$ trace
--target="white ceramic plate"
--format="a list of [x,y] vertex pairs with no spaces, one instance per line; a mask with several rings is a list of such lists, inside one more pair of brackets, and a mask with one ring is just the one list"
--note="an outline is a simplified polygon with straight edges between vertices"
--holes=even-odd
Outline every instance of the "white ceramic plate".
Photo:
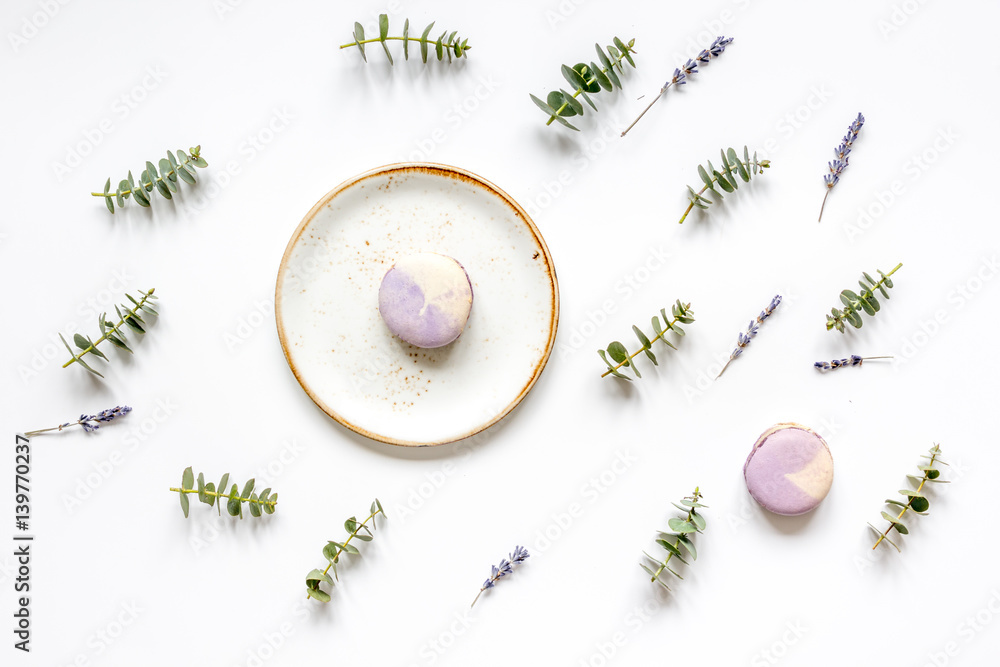
[[[327,194],[307,213],[286,248],[278,274],[275,304],[278,333],[287,361],[299,383],[316,404],[337,421],[360,434],[386,443],[415,446],[443,444],[474,435],[502,419],[526,396],[542,372],[554,344],[559,312],[558,286],[553,263],[541,235],[524,210],[499,188],[470,172],[443,165],[416,163],[384,166],[346,181]],[[399,256],[415,252],[436,252],[454,257],[466,268],[473,286],[474,304],[465,331],[453,344],[437,349],[418,349],[392,336],[378,314],[378,291],[382,278]]]

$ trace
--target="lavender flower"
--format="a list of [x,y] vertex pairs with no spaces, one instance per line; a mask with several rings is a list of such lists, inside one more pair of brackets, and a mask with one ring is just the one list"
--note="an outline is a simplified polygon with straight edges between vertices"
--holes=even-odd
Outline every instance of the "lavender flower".
[[484,583],[479,593],[474,600],[471,606],[473,606],[485,590],[493,588],[499,579],[513,572],[514,565],[519,565],[525,561],[529,556],[527,549],[517,544],[513,553],[509,555],[509,559],[502,559],[499,566],[492,566],[490,576]]
[[848,366],[858,366],[862,365],[863,361],[871,359],[882,359],[893,358],[889,356],[862,357],[858,355],[851,355],[851,358],[835,359],[829,362],[823,361],[813,363],[815,367],[822,371],[826,371]]
[[24,434],[28,437],[51,431],[61,431],[66,428],[78,425],[83,427],[84,431],[89,432],[93,432],[100,428],[100,423],[109,422],[124,416],[133,409],[128,406],[117,406],[111,409],[106,409],[95,415],[91,415],[81,414],[78,420],[74,422],[68,422],[55,427],[27,432]]
[[670,87],[684,85],[690,75],[697,73],[698,63],[706,64],[713,58],[718,57],[734,39],[718,36],[707,49],[702,50],[696,58],[697,62],[690,59],[681,67],[676,69],[672,77],[666,81],[658,94],[630,125],[620,134],[623,138],[656,102]]
[[773,312],[780,303],[782,299],[780,294],[774,297],[770,303],[755,319],[750,321],[746,331],[738,334],[738,339],[737,346],[731,354],[729,359],[718,375],[716,379],[724,373],[730,363],[739,356],[757,334],[760,326]]
[[829,173],[824,176],[827,191],[822,204],[819,219],[821,221],[826,199],[832,189],[838,182],[842,173],[849,163],[849,156],[853,145],[865,121],[863,115],[859,112],[858,116],[850,125],[846,135],[835,151],[836,159],[828,163]]

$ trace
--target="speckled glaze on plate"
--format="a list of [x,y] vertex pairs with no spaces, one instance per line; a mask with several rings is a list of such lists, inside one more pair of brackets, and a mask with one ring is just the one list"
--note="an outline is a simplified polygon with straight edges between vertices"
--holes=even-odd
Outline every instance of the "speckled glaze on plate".
[[[443,164],[407,163],[380,167],[344,182],[322,198],[306,215],[288,243],[278,272],[275,306],[279,339],[292,372],[311,399],[332,418],[359,434],[390,444],[416,446],[444,444],[472,436],[501,420],[528,394],[548,361],[555,339],[559,310],[558,285],[552,259],[538,230],[523,209],[503,191],[475,174]],[[420,349],[393,337],[378,313],[378,291],[383,277],[398,257],[415,252],[436,252],[456,258],[467,270],[476,299],[466,329],[454,343],[437,349]]]

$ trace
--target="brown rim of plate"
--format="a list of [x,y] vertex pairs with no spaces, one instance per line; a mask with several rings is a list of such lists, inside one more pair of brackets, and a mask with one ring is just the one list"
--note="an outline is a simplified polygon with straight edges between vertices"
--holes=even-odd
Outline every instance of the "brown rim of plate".
[[[537,227],[521,206],[503,190],[485,178],[464,169],[436,163],[406,162],[386,165],[362,173],[344,181],[326,194],[310,209],[296,229],[287,245],[278,270],[275,292],[275,311],[278,336],[286,361],[299,384],[314,403],[334,420],[356,433],[377,441],[393,445],[418,447],[442,445],[466,439],[486,430],[508,415],[525,397],[537,381],[548,362],[554,345],[558,325],[560,304],[557,275],[549,250]],[[395,439],[373,433],[350,422],[336,412],[316,396],[300,375],[294,363],[290,357],[281,315],[281,292],[286,266],[293,248],[306,228],[318,212],[344,190],[372,177],[395,173],[408,173],[419,172],[449,177],[471,183],[497,195],[509,205],[516,215],[528,228],[537,244],[541,248],[549,276],[553,305],[550,320],[548,341],[531,377],[511,403],[488,421],[460,436],[436,442],[419,442]]]

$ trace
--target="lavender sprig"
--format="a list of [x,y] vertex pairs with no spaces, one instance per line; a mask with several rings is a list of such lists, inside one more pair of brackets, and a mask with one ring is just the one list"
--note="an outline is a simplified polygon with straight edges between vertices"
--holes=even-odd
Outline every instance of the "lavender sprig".
[[513,572],[514,565],[519,565],[525,561],[529,556],[527,549],[517,544],[513,553],[509,555],[509,559],[502,559],[499,566],[492,566],[492,571],[490,576],[484,583],[481,589],[474,600],[471,606],[475,605],[482,593],[488,589],[493,588],[499,579]]
[[781,294],[775,296],[766,308],[753,320],[751,320],[747,328],[746,332],[741,332],[738,336],[737,346],[731,354],[729,359],[718,375],[716,379],[722,375],[728,367],[731,362],[741,355],[743,351],[757,334],[759,327],[774,311],[780,303],[782,299]]
[[827,191],[824,197],[818,221],[821,221],[826,200],[831,190],[838,183],[842,173],[849,163],[849,156],[853,145],[865,121],[863,115],[859,112],[858,116],[850,125],[846,135],[835,151],[836,159],[828,163],[829,173],[824,176]]
[[706,64],[713,58],[719,57],[734,39],[718,36],[709,47],[701,51],[695,60],[688,59],[683,66],[676,68],[672,78],[666,81],[658,94],[630,125],[621,133],[622,138],[626,135],[669,88],[686,84],[688,76],[697,73],[698,63]]
[[74,422],[68,422],[55,427],[26,432],[24,435],[30,437],[43,433],[54,431],[59,431],[77,425],[82,426],[85,432],[93,432],[100,428],[100,423],[109,422],[125,415],[133,409],[128,406],[117,406],[113,408],[104,410],[94,415],[81,414],[78,420]]
[[862,357],[858,355],[851,355],[851,358],[835,359],[829,362],[823,361],[815,362],[813,366],[822,371],[834,370],[841,367],[852,366],[858,366],[862,365],[863,361],[873,359],[883,359],[894,358],[891,356],[884,356]]

